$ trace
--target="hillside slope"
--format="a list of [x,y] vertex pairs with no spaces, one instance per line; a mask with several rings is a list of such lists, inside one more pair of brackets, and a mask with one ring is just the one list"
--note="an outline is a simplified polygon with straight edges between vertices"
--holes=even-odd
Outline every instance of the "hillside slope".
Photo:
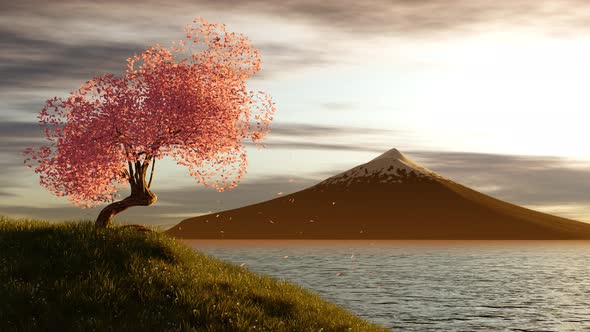
[[246,268],[233,265],[194,251],[161,233],[140,233],[131,229],[113,228],[98,231],[91,223],[53,223],[25,220],[13,220],[0,217],[0,331],[262,331],[375,331],[386,331],[369,323],[322,299],[315,294],[294,284],[255,274]]

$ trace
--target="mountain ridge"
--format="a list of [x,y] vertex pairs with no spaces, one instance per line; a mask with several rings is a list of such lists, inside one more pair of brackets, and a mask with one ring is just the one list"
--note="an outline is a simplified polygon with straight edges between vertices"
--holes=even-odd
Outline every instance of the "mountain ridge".
[[442,178],[441,176],[417,164],[395,148],[393,148],[366,163],[357,166],[329,178],[319,183],[329,184],[339,182],[344,182],[348,183],[355,178],[362,178],[377,176],[381,179],[381,182],[402,181],[413,172],[416,177]]
[[306,189],[284,196],[239,208],[187,219],[167,231],[172,236],[184,238],[282,239],[515,239],[590,239],[590,224],[584,223],[531,210],[486,195],[459,184],[419,165],[396,149],[392,149],[367,162],[342,172]]

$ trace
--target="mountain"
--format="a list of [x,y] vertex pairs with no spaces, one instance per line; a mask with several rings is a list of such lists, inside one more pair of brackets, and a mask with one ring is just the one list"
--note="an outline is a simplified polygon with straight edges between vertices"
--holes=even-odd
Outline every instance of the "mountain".
[[260,203],[222,212],[186,219],[166,232],[171,235],[180,238],[239,239],[590,239],[590,224],[584,223],[531,210],[496,199],[463,186],[441,176],[417,164],[396,149],[392,149],[370,161],[327,179],[305,190]]

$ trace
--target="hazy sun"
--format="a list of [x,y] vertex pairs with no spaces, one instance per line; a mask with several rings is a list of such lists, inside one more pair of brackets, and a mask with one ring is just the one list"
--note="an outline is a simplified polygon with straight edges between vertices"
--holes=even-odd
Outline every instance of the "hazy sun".
[[587,146],[590,104],[587,91],[590,84],[590,40],[570,39],[537,39],[499,35],[475,38],[440,46],[439,53],[435,58],[437,67],[432,74],[422,85],[421,98],[414,98],[414,111],[428,114],[422,121],[434,133],[438,132],[443,140],[450,139],[453,146],[470,150],[481,150],[493,152],[528,154],[551,154],[590,158],[590,150]]

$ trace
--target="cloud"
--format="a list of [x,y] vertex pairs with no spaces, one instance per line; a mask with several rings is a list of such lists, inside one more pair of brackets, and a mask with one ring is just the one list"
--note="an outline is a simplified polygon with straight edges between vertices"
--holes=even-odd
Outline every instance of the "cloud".
[[586,22],[590,15],[590,4],[581,0],[542,1],[517,0],[513,1],[457,0],[424,0],[420,1],[404,0],[371,0],[367,1],[337,0],[319,1],[311,0],[292,0],[282,1],[260,0],[246,3],[228,0],[226,1],[206,1],[209,5],[218,8],[236,6],[252,11],[260,11],[293,19],[302,19],[321,26],[326,26],[351,33],[369,35],[378,34],[401,35],[435,35],[457,30],[464,31],[482,26],[493,26],[497,28],[503,25],[539,27],[545,30],[556,31],[583,29],[587,28]]
[[414,36],[419,35],[433,35],[485,25],[501,26],[507,24],[522,26],[538,26],[550,30],[585,30],[587,20],[590,16],[590,4],[579,0],[547,1],[518,0],[514,1],[432,0],[415,1],[401,0],[371,0],[367,1],[335,0],[322,1],[310,0],[291,0],[281,1],[263,0],[247,1],[225,0],[176,0],[173,5],[156,0],[146,1],[139,7],[135,1],[101,1],[101,3],[64,0],[52,1],[50,7],[42,0],[25,0],[2,3],[0,33],[3,37],[0,43],[3,74],[0,78],[0,88],[46,86],[61,78],[76,79],[87,79],[98,73],[121,71],[124,59],[154,42],[167,42],[169,37],[181,38],[184,17],[200,15],[204,10],[217,13],[229,18],[239,17],[242,22],[280,19],[311,25],[324,42],[320,45],[301,45],[288,41],[258,41],[258,46],[272,68],[288,68],[324,64],[330,51],[327,47],[334,31],[367,35],[362,38],[386,35]]
[[547,1],[518,0],[514,1],[432,0],[415,1],[401,0],[394,1],[384,0],[355,1],[349,0],[289,0],[283,1],[261,0],[249,1],[223,0],[176,0],[173,5],[156,0],[146,1],[140,7],[134,0],[90,2],[65,0],[52,1],[50,7],[43,0],[25,0],[16,2],[3,2],[0,13],[1,58],[3,74],[0,78],[0,92],[22,88],[49,88],[57,85],[71,87],[74,80],[79,84],[95,75],[107,72],[121,72],[126,58],[152,44],[182,38],[182,28],[189,17],[212,13],[251,24],[257,21],[283,20],[311,26],[317,38],[315,44],[299,44],[290,39],[259,40],[256,45],[261,49],[267,68],[261,76],[284,70],[293,71],[300,67],[328,64],[331,51],[329,47],[332,38],[337,38],[332,32],[342,32],[360,35],[351,39],[351,46],[356,38],[371,38],[375,36],[392,35],[403,36],[432,35],[490,25],[496,29],[503,25],[538,26],[551,31],[585,31],[590,14],[590,4],[579,0]]
[[[576,162],[564,158],[536,156],[517,156],[459,152],[411,151],[403,151],[412,159],[438,173],[459,183],[506,201],[566,217],[582,219],[590,221],[590,217],[585,211],[590,204],[590,199],[587,194],[590,189],[590,165]],[[222,193],[196,185],[172,189],[156,190],[159,202],[153,207],[131,209],[118,216],[121,221],[171,225],[190,215],[196,215],[210,211],[221,211],[255,203],[278,197],[278,193],[288,194],[308,187],[346,169],[335,169],[331,171],[301,175],[297,177],[288,174],[248,180],[241,183],[236,189]],[[64,219],[81,218],[92,219],[98,214],[99,209],[80,210],[70,205],[47,207],[22,206],[0,206],[0,214],[55,219]],[[357,146],[329,146],[298,143],[286,147],[295,149],[338,150],[359,151]],[[18,178],[22,171],[16,169],[2,172],[2,181]],[[360,150],[374,152],[376,156],[387,149],[378,149],[360,148]],[[271,145],[271,150],[275,147],[285,148],[285,145]],[[7,191],[0,196],[10,195]]]
[[38,125],[34,123],[20,122],[0,122],[0,165],[2,168],[2,172],[0,178],[6,177],[6,181],[13,175],[8,175],[11,171],[22,168],[23,164],[23,159],[22,154],[25,148],[36,144],[37,145],[44,143],[42,131]]
[[[370,148],[363,148],[359,146],[348,145],[328,144],[309,143],[305,141],[306,139],[331,138],[338,136],[349,137],[353,135],[391,135],[402,134],[401,132],[384,129],[357,127],[341,127],[321,125],[298,123],[277,122],[270,125],[271,131],[269,135],[270,139],[281,138],[297,139],[297,141],[269,143],[264,145],[270,145],[279,146],[287,148],[306,148],[345,150],[347,149],[352,151],[357,150],[377,152],[381,150]],[[8,152],[21,151],[32,144],[45,143],[41,127],[37,123],[27,122],[6,121],[0,123],[0,152]]]
[[5,140],[26,139],[32,139],[41,137],[42,131],[37,123],[33,123],[27,122],[0,122],[0,140],[5,141]]
[[300,123],[294,123],[278,122],[276,123],[271,123],[270,128],[270,135],[275,136],[288,136],[301,138],[304,137],[313,138],[340,135],[354,135],[377,134],[390,134],[397,133],[391,130],[371,128],[355,127],[341,127],[331,126]]
[[43,6],[46,2],[39,0],[24,0],[17,2],[6,2],[1,5],[5,18],[20,18],[26,15],[33,15],[48,20],[71,20],[83,18],[91,23],[98,21],[113,24],[121,24],[121,20],[125,19],[138,26],[148,27],[156,22],[155,16],[165,17],[174,14],[198,13],[207,10],[213,10],[231,15],[267,15],[267,19],[274,18],[306,21],[315,25],[332,27],[344,31],[367,34],[380,33],[411,34],[438,33],[456,29],[464,29],[482,24],[543,25],[549,29],[572,28],[586,28],[585,22],[589,15],[589,5],[586,1],[576,0],[533,1],[527,0],[496,1],[474,0],[370,0],[364,1],[342,0],[287,0],[283,1],[263,0],[246,1],[230,0],[178,0],[171,3],[154,0],[142,2],[142,6],[138,6],[137,1],[101,1],[99,5],[90,1],[84,2],[65,0],[52,1],[51,6]]
[[[2,108],[37,111],[43,106],[44,99],[37,97],[33,100],[29,98],[23,99],[19,96],[13,96],[26,90],[30,95],[31,91],[62,90],[60,94],[64,94],[76,88],[83,82],[106,73],[120,73],[124,71],[126,58],[141,50],[141,45],[122,44],[105,41],[98,43],[85,43],[74,45],[52,40],[42,40],[20,33],[0,29],[0,34],[4,35],[0,43],[0,47],[7,51],[1,56],[3,73],[0,77],[0,96],[9,103]],[[45,99],[52,97],[48,95]]]
[[[323,48],[307,46],[306,47],[285,41],[281,43],[277,42],[272,42],[254,43],[254,46],[260,51],[263,63],[261,74],[267,78],[271,73],[278,73],[287,71],[292,72],[302,68],[325,65],[330,63],[329,57],[330,57],[329,51]],[[268,63],[266,60],[270,60]]]
[[346,111],[358,108],[358,104],[354,102],[325,102],[320,104],[320,107],[325,110],[332,111]]
[[[127,58],[156,43],[167,45],[171,42],[183,38],[183,27],[191,18],[177,23],[177,15],[170,13],[167,6],[154,3],[151,11],[144,12],[132,5],[105,3],[100,6],[90,5],[86,9],[70,1],[57,1],[50,6],[45,6],[44,2],[26,1],[17,6],[8,5],[0,14],[1,21],[0,26],[0,47],[3,51],[0,56],[2,74],[0,78],[1,112],[13,112],[12,116],[19,116],[14,111],[24,111],[21,116],[37,112],[43,105],[45,100],[54,96],[63,96],[75,89],[82,83],[94,77],[109,73],[120,74],[124,71]],[[281,41],[257,40],[254,44],[261,52],[263,59],[262,71],[254,79],[268,79],[287,72],[291,73],[305,67],[318,66],[331,62],[327,58],[329,52],[323,46],[298,44],[287,40]],[[121,22],[114,19],[122,15]],[[195,14],[200,11],[193,7]],[[166,19],[167,14],[173,19]]]
[[[10,162],[18,156],[19,164],[22,164],[22,160],[20,160],[20,156],[24,149],[35,144],[39,145],[43,143],[43,136],[41,128],[36,123],[20,122],[0,122],[0,158],[0,164],[5,167],[10,166]],[[3,173],[6,172],[6,168],[4,168]]]
[[[132,18],[135,10],[138,22],[146,20],[146,14],[159,14],[178,13],[180,9],[185,13],[190,12],[198,13],[206,9],[224,12],[228,15],[244,14],[257,15],[268,15],[267,19],[276,18],[306,21],[315,25],[331,27],[353,33],[371,34],[378,33],[405,34],[434,34],[457,29],[465,29],[479,25],[509,24],[522,26],[541,25],[548,29],[585,28],[590,6],[587,2],[580,0],[556,0],[550,1],[510,0],[493,1],[479,0],[369,0],[365,1],[343,0],[286,0],[282,1],[264,0],[243,1],[235,0],[176,0],[173,5],[155,0],[143,2],[145,9],[138,8],[136,1],[101,1],[101,6],[92,5],[82,6],[71,0],[52,1],[52,6],[42,10],[41,0],[21,1],[17,4],[3,4],[3,10],[8,14],[21,13],[25,11],[31,11],[37,15],[59,18],[70,13],[82,14],[91,11],[96,17],[111,21],[121,18]],[[82,8],[87,7],[87,12]]]
[[[393,140],[401,141],[410,138],[412,134],[404,131],[375,128],[342,126],[342,127],[301,123],[292,123],[279,122],[272,123],[270,127],[271,131],[264,143],[264,146],[270,149],[316,150],[373,152],[380,153]],[[246,143],[249,147],[254,144]]]
[[[406,154],[424,166],[444,176],[498,198],[523,205],[590,204],[590,199],[587,194],[590,190],[590,165],[559,157],[541,156],[522,156],[476,153],[456,152],[414,151],[410,150]],[[357,127],[339,127],[299,123],[279,123],[272,123],[270,139],[265,143],[271,154],[273,149],[344,151],[370,152],[377,155],[391,148],[382,141],[374,142],[362,138],[374,135],[384,138],[407,135],[403,132]],[[0,177],[2,183],[14,186],[24,169],[21,153],[26,147],[44,142],[40,128],[35,123],[17,122],[2,122],[0,126],[0,164],[3,170]],[[273,188],[280,187],[281,180],[273,179],[263,181],[255,186]],[[230,200],[239,198],[229,194]],[[333,170],[333,175],[344,170]],[[355,137],[354,144],[351,144],[351,137]],[[309,178],[318,179],[317,175]]]
[[[590,4],[580,0],[546,1],[517,0],[513,1],[453,0],[394,1],[386,0],[353,1],[349,0],[290,0],[282,1],[260,0],[248,1],[226,0],[178,0],[171,3],[153,0],[143,1],[141,6],[135,1],[103,1],[99,2],[63,0],[52,1],[50,6],[42,0],[4,1],[0,6],[0,38],[1,55],[0,95],[2,111],[38,111],[46,98],[67,93],[95,75],[122,72],[126,58],[150,45],[182,38],[182,27],[192,18],[199,15],[210,16],[212,21],[236,21],[230,27],[244,25],[249,27],[268,24],[280,24],[299,27],[289,34],[279,31],[257,31],[262,36],[270,37],[255,40],[255,44],[261,51],[263,58],[263,70],[255,79],[262,79],[297,72],[304,68],[337,63],[347,48],[353,49],[357,43],[374,37],[393,36],[433,36],[440,39],[440,34],[457,32],[461,34],[468,30],[489,26],[495,31],[507,25],[523,27],[539,27],[553,33],[582,33],[587,30],[587,22],[590,17]],[[341,110],[354,106],[341,103],[325,103],[324,109]],[[333,41],[343,45],[335,48]]]
[[[318,150],[341,151],[349,151],[372,152],[382,152],[383,150],[376,147],[370,147],[362,145],[331,144],[327,144],[306,142],[277,142],[273,143],[265,143],[264,146],[270,149],[283,149],[306,150]],[[251,145],[249,142],[247,145]]]
[[[212,211],[220,211],[239,207],[279,197],[278,193],[288,194],[309,187],[317,182],[312,178],[288,176],[278,176],[274,177],[260,178],[255,181],[244,181],[235,189],[220,193],[212,189],[201,186],[182,187],[176,189],[160,190],[154,189],[159,201],[154,206],[132,208],[118,215],[116,220],[132,223],[142,223],[156,225],[166,225],[171,226],[190,216],[194,216]],[[103,206],[90,209],[79,209],[71,205],[44,207],[22,206],[0,206],[0,215],[7,215],[21,217],[28,217],[55,220],[66,220],[81,219],[94,220]],[[126,196],[128,193],[122,191],[121,196]]]

